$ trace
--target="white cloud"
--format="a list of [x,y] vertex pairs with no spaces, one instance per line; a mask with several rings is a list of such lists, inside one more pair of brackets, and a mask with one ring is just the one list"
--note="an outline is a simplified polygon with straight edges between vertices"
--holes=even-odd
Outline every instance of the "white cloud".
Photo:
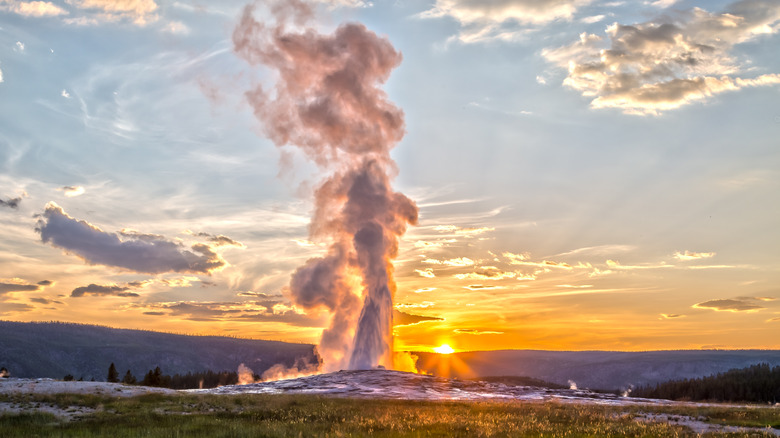
[[72,24],[82,25],[97,24],[104,22],[115,22],[123,20],[128,20],[139,26],[144,26],[149,23],[157,21],[160,17],[154,12],[159,8],[154,0],[66,0],[67,3],[80,9],[86,10],[91,13],[91,17],[82,17],[68,21]]
[[[85,193],[85,188],[81,186],[64,186],[57,189],[58,190],[64,192],[66,197],[76,197],[81,195]],[[69,98],[71,96],[69,95],[66,96],[67,92],[64,91],[63,97]]]
[[373,3],[369,1],[357,0],[315,0],[319,2],[327,4],[331,8],[337,8],[341,7],[352,8],[363,8],[372,7]]
[[32,1],[28,2],[3,0],[1,3],[6,3],[0,6],[0,10],[6,10],[21,15],[31,17],[40,17],[64,15],[69,14],[66,10],[50,2],[40,1]]
[[649,4],[650,6],[665,9],[675,4],[679,0],[655,0],[657,1],[650,2],[646,1],[645,4]]
[[25,46],[23,42],[17,41],[15,44],[15,51],[23,52],[25,50]]
[[676,266],[667,264],[664,262],[657,264],[630,265],[622,265],[619,261],[611,260],[611,259],[606,261],[607,266],[611,269],[620,270],[639,270],[660,269],[673,268]]
[[[477,269],[474,272],[464,273],[454,275],[455,278],[461,280],[465,279],[474,280],[496,280],[513,279],[519,276],[517,272],[505,271],[492,266],[485,266]],[[520,273],[521,279],[528,279]]]
[[529,253],[519,253],[503,252],[502,255],[510,261],[510,264],[515,264],[518,262],[522,262],[527,260],[531,257]]
[[543,50],[542,55],[550,62],[569,71],[562,85],[578,91],[585,97],[591,98],[590,106],[594,108],[617,108],[628,114],[654,115],[699,101],[703,101],[721,93],[745,88],[780,84],[780,75],[771,73],[748,78],[740,77],[747,69],[748,61],[740,62],[732,52],[734,45],[755,39],[759,36],[777,32],[780,19],[780,3],[759,0],[743,0],[731,5],[729,10],[719,13],[712,13],[699,8],[669,13],[647,22],[631,25],[615,23],[608,27],[604,36],[582,33],[578,42],[562,47]]
[[428,268],[424,269],[415,269],[414,273],[415,272],[417,273],[421,276],[427,278],[435,278],[435,274],[431,268]]
[[183,23],[178,21],[170,21],[163,27],[163,31],[173,34],[186,35],[190,33],[190,29]]
[[608,255],[620,252],[628,252],[633,250],[637,247],[630,245],[621,245],[614,244],[610,245],[604,245],[585,247],[579,248],[555,255],[558,257],[565,256],[580,255],[578,256],[587,255],[591,256],[598,255]]
[[458,236],[462,236],[468,238],[483,234],[487,232],[493,231],[496,229],[492,227],[461,227],[453,225],[440,225],[433,228],[436,232],[451,234]]
[[443,265],[457,267],[471,266],[476,263],[472,260],[465,257],[453,258],[455,259],[441,260],[433,259],[429,258],[422,261],[422,263]]
[[597,15],[593,16],[585,17],[579,20],[582,22],[588,24],[593,24],[601,21],[605,19],[607,17],[604,15]]
[[677,252],[674,254],[674,258],[681,261],[685,261],[698,260],[708,258],[712,258],[716,254],[713,252],[692,252],[687,250],[683,253]]
[[61,93],[61,96],[67,99],[71,98],[71,96],[66,89],[63,89]]
[[536,26],[540,26],[556,20],[571,20],[578,8],[591,3],[592,0],[437,0],[432,8],[419,14],[419,18],[435,18],[450,17],[456,20],[461,26],[461,32],[453,38],[463,43],[474,43],[495,40],[510,41],[520,39]]

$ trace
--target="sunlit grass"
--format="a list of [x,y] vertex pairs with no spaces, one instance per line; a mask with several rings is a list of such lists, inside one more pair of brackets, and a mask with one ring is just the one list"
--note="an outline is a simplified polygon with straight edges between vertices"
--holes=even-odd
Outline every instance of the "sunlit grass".
[[[441,437],[492,436],[549,437],[695,437],[695,433],[681,425],[661,422],[650,423],[635,421],[639,412],[654,412],[707,418],[715,422],[763,427],[780,423],[780,410],[769,408],[714,408],[643,406],[615,406],[546,402],[448,402],[350,399],[297,395],[151,395],[129,398],[72,395],[67,397],[33,396],[6,399],[6,403],[22,402],[30,406],[45,404],[66,408],[81,406],[93,409],[71,421],[30,409],[23,414],[0,416],[0,437],[52,436],[75,437],[162,437],[185,436],[234,437],[360,436],[400,437],[437,436]],[[729,436],[762,436],[745,434]]]

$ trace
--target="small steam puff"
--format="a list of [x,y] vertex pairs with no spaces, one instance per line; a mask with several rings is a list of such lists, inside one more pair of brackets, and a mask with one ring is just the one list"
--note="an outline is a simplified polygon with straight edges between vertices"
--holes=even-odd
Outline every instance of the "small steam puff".
[[255,383],[256,379],[255,379],[253,370],[242,363],[239,364],[237,372],[238,376],[238,385],[244,385],[248,384]]
[[266,370],[261,376],[261,380],[265,382],[302,377],[317,374],[320,370],[322,364],[319,362],[311,363],[305,358],[297,358],[293,367],[288,367],[283,364],[277,364]]
[[576,382],[572,380],[568,380],[569,388],[571,390],[577,390],[578,388],[577,384]]
[[[328,311],[331,315],[330,324],[323,332],[319,345],[325,371],[372,368],[379,365],[394,369],[392,330],[392,302],[395,289],[392,262],[398,252],[398,240],[408,225],[416,223],[418,211],[413,201],[391,189],[391,176],[397,171],[389,152],[404,135],[403,112],[392,104],[380,87],[387,79],[392,69],[400,64],[401,56],[386,38],[379,37],[361,24],[342,24],[330,35],[323,35],[307,24],[314,18],[313,7],[299,0],[271,3],[269,9],[276,22],[271,24],[258,22],[254,17],[254,5],[247,5],[233,34],[234,51],[252,65],[262,64],[278,73],[278,81],[271,92],[259,86],[245,94],[268,137],[278,146],[294,145],[331,176],[322,181],[315,193],[315,211],[310,226],[311,239],[329,243],[327,255],[309,260],[292,275],[289,295],[296,305],[310,312]],[[297,33],[289,31],[290,23],[303,30]]]

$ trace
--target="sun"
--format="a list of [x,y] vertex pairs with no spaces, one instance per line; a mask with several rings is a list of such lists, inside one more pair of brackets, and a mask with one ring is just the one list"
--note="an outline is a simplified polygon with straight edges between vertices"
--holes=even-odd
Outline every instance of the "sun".
[[448,345],[446,344],[442,344],[441,346],[433,348],[433,349],[436,353],[443,354],[449,354],[454,353],[454,349]]

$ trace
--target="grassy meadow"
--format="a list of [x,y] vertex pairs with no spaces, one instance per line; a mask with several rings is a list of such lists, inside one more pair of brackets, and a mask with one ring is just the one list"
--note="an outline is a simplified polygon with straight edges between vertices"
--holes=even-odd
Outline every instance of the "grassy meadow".
[[[473,402],[346,399],[303,395],[148,395],[126,398],[91,395],[58,394],[54,395],[1,395],[0,403],[21,408],[21,412],[0,414],[0,437],[183,437],[196,436],[219,437],[295,437],[306,436],[329,437],[362,436],[391,437],[465,437],[478,436],[561,437],[696,437],[695,433],[677,422],[685,415],[716,424],[780,428],[780,409],[776,407],[672,406],[610,406],[587,404],[518,401],[508,402]],[[775,436],[767,432],[716,434],[710,436]],[[666,421],[637,420],[649,414],[663,415]],[[42,412],[45,408],[57,414]]]

